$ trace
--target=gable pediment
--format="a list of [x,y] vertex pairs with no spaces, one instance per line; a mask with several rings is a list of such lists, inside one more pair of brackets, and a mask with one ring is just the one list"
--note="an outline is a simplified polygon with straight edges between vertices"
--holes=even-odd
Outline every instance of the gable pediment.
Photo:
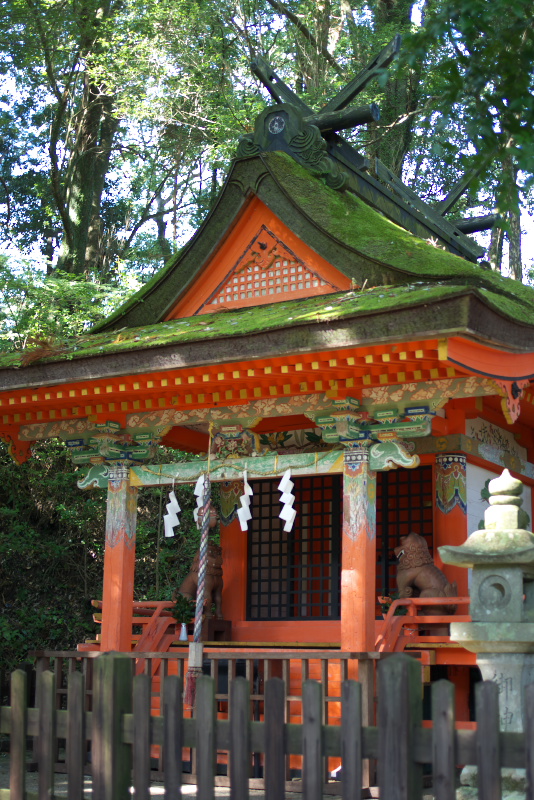
[[252,200],[248,209],[215,254],[211,257],[182,298],[166,318],[171,319],[222,310],[261,305],[278,301],[331,293],[350,288],[350,282],[347,277],[321,257],[300,239],[256,197]]

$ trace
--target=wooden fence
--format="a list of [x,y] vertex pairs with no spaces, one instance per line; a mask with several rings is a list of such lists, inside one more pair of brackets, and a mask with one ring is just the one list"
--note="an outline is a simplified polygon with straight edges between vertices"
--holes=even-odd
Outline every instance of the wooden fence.
[[[311,678],[320,681],[323,699],[322,722],[326,724],[339,724],[341,711],[341,683],[357,673],[362,686],[362,716],[364,724],[369,724],[374,717],[374,664],[380,655],[376,653],[349,653],[331,649],[309,650],[302,648],[294,650],[258,647],[246,649],[210,646],[204,649],[204,671],[215,679],[217,708],[221,718],[226,718],[233,681],[238,677],[246,677],[251,688],[250,707],[251,721],[262,721],[266,682],[273,677],[282,678],[286,687],[285,706],[285,718],[287,722],[300,722],[302,717],[302,692],[305,681]],[[85,698],[84,709],[89,712],[92,708],[93,669],[99,654],[95,652],[35,651],[30,654],[36,659],[37,676],[47,669],[54,670],[56,692],[55,705],[57,709],[67,709],[68,679],[72,672],[80,670],[84,676]],[[188,649],[184,648],[182,652],[173,651],[165,653],[129,653],[124,655],[134,662],[133,668],[136,674],[143,673],[152,676],[152,714],[161,713],[162,686],[168,675],[177,675],[183,679],[187,670]],[[294,756],[286,758],[286,780],[292,791],[299,791],[301,787],[299,757]],[[197,783],[196,754],[194,750],[184,754],[183,783]],[[263,766],[260,754],[256,753],[253,758],[251,788],[264,789]],[[230,783],[223,773],[227,768],[227,753],[219,753],[217,782],[222,786]],[[153,770],[153,778],[164,780],[163,752],[160,748],[157,754],[157,769]],[[330,770],[338,765],[331,760],[324,763],[326,781]],[[66,768],[60,760],[56,765],[56,770],[61,771]]]
[[26,708],[27,675],[21,670],[12,674],[10,706],[0,708],[0,732],[10,734],[10,793],[2,792],[2,798],[25,800],[27,735],[37,737],[39,799],[53,797],[55,740],[65,738],[69,800],[82,800],[86,748],[90,742],[92,759],[92,787],[94,800],[128,800],[132,782],[136,800],[149,798],[151,748],[156,745],[163,749],[165,799],[180,800],[183,747],[193,747],[197,754],[197,800],[214,800],[216,751],[228,751],[232,800],[245,800],[249,795],[249,780],[253,753],[260,753],[265,762],[265,800],[280,800],[286,792],[285,761],[287,754],[302,754],[305,800],[319,800],[324,793],[323,764],[326,757],[341,756],[342,766],[339,793],[348,800],[361,796],[363,759],[377,759],[379,795],[386,800],[419,800],[423,793],[423,765],[431,765],[435,800],[454,800],[458,764],[476,764],[479,771],[479,800],[496,800],[501,797],[501,767],[527,768],[528,783],[527,800],[534,800],[534,685],[526,688],[526,734],[499,733],[498,686],[490,681],[478,684],[476,697],[477,731],[455,729],[453,685],[443,680],[432,685],[432,729],[422,728],[421,666],[405,654],[385,658],[378,667],[378,726],[362,725],[361,685],[349,680],[342,682],[342,725],[322,725],[322,691],[319,682],[308,680],[303,687],[303,724],[285,723],[285,681],[275,677],[266,682],[262,723],[251,720],[249,683],[244,677],[233,680],[228,720],[217,719],[215,682],[211,677],[200,677],[197,684],[196,718],[183,718],[182,683],[178,676],[167,676],[163,688],[163,715],[156,717],[150,714],[151,688],[150,675],[133,675],[132,660],[120,654],[104,654],[94,661],[93,712],[84,711],[84,675],[73,671],[69,677],[67,710],[56,709],[55,673],[45,670],[40,677],[39,709]]

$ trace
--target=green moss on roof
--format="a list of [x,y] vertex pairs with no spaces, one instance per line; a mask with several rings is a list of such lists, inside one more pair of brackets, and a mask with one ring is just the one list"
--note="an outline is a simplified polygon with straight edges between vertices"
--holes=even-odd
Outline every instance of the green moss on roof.
[[[332,189],[323,182],[313,177],[287,154],[278,152],[266,154],[271,172],[296,203],[311,219],[319,227],[342,243],[364,256],[383,263],[403,273],[408,281],[416,276],[421,279],[458,280],[465,284],[487,289],[487,293],[496,292],[510,299],[526,302],[531,306],[534,301],[534,289],[521,283],[476,265],[410,233],[385,217],[349,191],[339,192]],[[534,322],[531,315],[529,319],[521,317],[525,322]]]
[[[473,290],[461,284],[427,283],[417,282],[409,284],[374,288],[366,291],[353,291],[317,296],[299,300],[285,301],[228,312],[219,312],[163,322],[142,327],[85,335],[65,345],[65,349],[51,357],[43,358],[42,362],[62,361],[163,346],[184,344],[192,341],[213,340],[308,324],[381,313],[446,300]],[[534,312],[534,291],[528,308],[510,300],[502,310],[513,319]],[[22,355],[11,353],[0,356],[0,368],[20,366]],[[485,298],[498,308],[502,300],[485,290]]]

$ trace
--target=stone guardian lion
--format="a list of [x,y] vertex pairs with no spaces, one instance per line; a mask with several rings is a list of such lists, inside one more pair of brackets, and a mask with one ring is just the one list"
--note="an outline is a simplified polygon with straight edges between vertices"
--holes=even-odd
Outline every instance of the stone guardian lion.
[[[406,536],[401,537],[399,546],[393,549],[398,560],[397,573],[397,583],[399,598],[420,597],[457,597],[457,582],[450,583],[442,571],[434,565],[425,538],[413,532]],[[454,614],[456,610],[456,605],[444,605],[442,606],[431,606],[420,608],[423,615],[447,615]],[[439,635],[437,629],[432,632]]]

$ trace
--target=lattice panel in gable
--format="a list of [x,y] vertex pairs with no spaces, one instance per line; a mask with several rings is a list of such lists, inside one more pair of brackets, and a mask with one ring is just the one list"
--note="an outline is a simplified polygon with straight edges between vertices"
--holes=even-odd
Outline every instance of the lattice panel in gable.
[[223,307],[237,307],[275,302],[277,300],[296,298],[339,291],[338,287],[307,266],[303,261],[274,234],[263,225],[259,232],[225,278],[207,300],[201,311],[214,310]]

